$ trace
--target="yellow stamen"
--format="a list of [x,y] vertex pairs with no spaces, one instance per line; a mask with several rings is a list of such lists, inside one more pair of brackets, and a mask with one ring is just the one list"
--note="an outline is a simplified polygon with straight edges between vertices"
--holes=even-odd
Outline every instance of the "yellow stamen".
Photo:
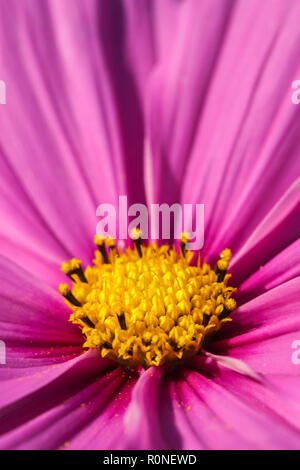
[[142,233],[140,229],[136,228],[134,228],[133,230],[132,228],[130,235],[133,240],[137,240],[141,238],[142,237]]
[[81,260],[77,259],[73,259],[69,262],[64,262],[62,265],[62,271],[67,275],[74,281],[76,281],[78,277],[81,282],[87,282],[87,281],[84,275],[81,265]]
[[181,242],[185,244],[187,244],[190,240],[190,236],[188,232],[183,232],[181,236]]
[[[226,273],[232,253],[227,249],[222,252],[214,270],[205,261],[201,264],[199,255],[197,266],[191,265],[194,254],[184,249],[180,256],[175,248],[168,245],[158,246],[155,242],[142,247],[141,232],[137,230],[131,234],[135,244],[135,249],[128,248],[125,252],[117,253],[115,240],[109,239],[105,240],[96,236],[95,241],[98,246],[104,247],[105,254],[99,249],[95,254],[94,266],[88,266],[84,273],[85,283],[77,275],[71,292],[67,285],[60,285],[59,290],[66,300],[73,312],[69,320],[80,326],[86,338],[85,347],[98,349],[103,357],[107,357],[117,361],[126,366],[141,365],[145,368],[179,361],[198,353],[207,339],[221,328],[223,323],[231,319],[227,317],[236,307],[236,302],[231,296],[236,289],[227,285],[230,275]],[[82,265],[75,259],[63,264],[63,270],[67,275]],[[180,243],[185,246],[189,238],[184,234]]]
[[67,304],[70,305],[71,304],[72,306],[81,307],[81,304],[76,298],[69,288],[70,287],[66,284],[60,284],[59,287],[59,291],[66,299],[69,303]]
[[62,271],[66,274],[67,274],[68,276],[69,272],[74,271],[80,268],[81,266],[81,260],[77,259],[73,259],[69,262],[64,262],[62,265]]
[[183,257],[185,257],[186,251],[186,246],[187,244],[190,240],[190,236],[187,232],[183,232],[180,239],[181,243],[181,253]]
[[68,295],[69,290],[69,286],[66,284],[60,284],[59,287],[59,293],[65,297],[66,297],[67,293]]
[[140,229],[136,228],[135,228],[131,231],[130,235],[132,240],[133,240],[139,256],[141,258],[143,255],[141,245],[142,247],[142,233]]

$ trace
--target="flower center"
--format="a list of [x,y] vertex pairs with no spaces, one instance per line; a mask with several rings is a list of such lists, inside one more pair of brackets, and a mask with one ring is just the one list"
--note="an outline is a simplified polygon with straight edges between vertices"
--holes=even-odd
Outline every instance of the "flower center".
[[65,284],[60,284],[59,290],[72,310],[70,321],[80,326],[86,339],[84,347],[98,349],[103,357],[108,357],[126,366],[141,365],[145,368],[183,360],[200,352],[204,341],[221,328],[222,323],[232,320],[227,316],[236,308],[236,302],[231,296],[236,289],[227,285],[230,276],[227,271],[232,252],[227,248],[222,252],[214,270],[206,262],[200,263],[200,252],[196,266],[190,265],[195,253],[186,250],[187,237],[182,237],[180,253],[166,244],[159,247],[156,243],[142,244],[141,233],[137,228],[131,234],[134,241],[134,248],[129,248],[124,252],[119,252],[113,239],[94,237],[99,251],[95,252],[94,266],[88,266],[83,272],[80,260],[74,259],[62,265],[63,272],[69,276],[73,282],[72,290]]

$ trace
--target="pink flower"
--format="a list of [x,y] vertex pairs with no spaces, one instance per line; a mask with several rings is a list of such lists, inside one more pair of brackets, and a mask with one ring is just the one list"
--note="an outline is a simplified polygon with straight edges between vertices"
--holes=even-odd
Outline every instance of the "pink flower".
[[[299,367],[292,360],[294,342],[300,339],[300,150],[299,131],[300,109],[291,102],[291,83],[300,77],[300,1],[166,0],[162,1],[54,0],[33,3],[29,0],[0,0],[0,79],[6,83],[6,104],[0,104],[0,213],[1,266],[0,271],[0,339],[6,343],[6,365],[0,365],[0,447],[18,449],[294,449],[300,447]],[[122,367],[115,361],[101,358],[96,349],[84,350],[81,330],[68,322],[69,310],[56,290],[64,278],[59,265],[68,258],[81,257],[84,266],[90,264],[94,248],[92,241],[97,221],[94,211],[101,202],[116,203],[121,194],[127,194],[130,202],[205,203],[205,242],[203,254],[211,265],[226,246],[232,250],[231,284],[237,287],[238,308],[207,347],[207,353],[192,357],[176,368],[152,367],[137,374]]]

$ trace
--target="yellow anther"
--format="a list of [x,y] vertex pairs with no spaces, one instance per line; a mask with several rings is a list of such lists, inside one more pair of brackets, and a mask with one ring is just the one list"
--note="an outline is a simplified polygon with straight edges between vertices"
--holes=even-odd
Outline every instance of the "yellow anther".
[[226,271],[228,267],[229,263],[226,259],[219,259],[217,263],[217,267],[222,271]]
[[72,291],[66,283],[59,286],[59,291],[66,299],[68,306],[73,310],[69,320],[78,325],[86,337],[85,347],[98,349],[102,357],[107,357],[129,366],[139,364],[146,368],[182,360],[199,352],[205,339],[219,330],[232,310],[236,309],[236,302],[231,296],[235,289],[227,285],[230,275],[226,273],[231,255],[230,250],[224,250],[217,262],[216,271],[205,263],[201,265],[199,256],[197,266],[190,264],[194,254],[186,250],[185,246],[189,239],[189,234],[183,234],[181,241],[181,255],[172,247],[165,245],[160,247],[155,243],[142,246],[142,232],[137,228],[130,233],[136,247],[125,251],[115,250],[116,244],[115,240],[95,235],[95,242],[99,249],[95,255],[94,266],[89,266],[83,273],[80,260],[75,259],[63,264],[62,269],[73,281]]
[[227,260],[229,262],[231,260],[232,254],[230,249],[226,249],[221,252],[220,258],[223,259]]
[[73,271],[75,271],[81,268],[81,260],[77,259],[73,259],[68,262],[66,262],[62,263],[62,270],[64,274],[68,274]]
[[68,285],[66,284],[60,284],[59,287],[59,293],[65,297],[68,294],[69,290],[70,290]]
[[180,241],[183,243],[187,244],[190,240],[190,234],[187,232],[183,232],[181,235]]
[[103,236],[99,235],[96,234],[94,238],[94,243],[97,245],[101,245],[105,242],[105,238]]
[[232,298],[228,298],[225,302],[225,306],[227,310],[231,312],[232,311],[236,308],[236,301]]
[[68,274],[70,270],[70,266],[69,262],[66,262],[62,263],[62,271],[64,274]]
[[160,317],[160,325],[162,329],[166,332],[169,332],[174,325],[174,320],[169,316],[168,316],[165,315]]
[[217,306],[215,311],[216,315],[220,315],[224,310],[224,305],[222,304],[221,306],[221,304]]
[[143,335],[142,338],[143,342],[147,344],[150,344],[152,339],[152,335],[150,331],[146,331]]
[[71,303],[73,307],[81,307],[82,305],[81,303],[74,295],[67,284],[60,284],[58,289],[61,295],[63,295],[69,303]]
[[130,236],[132,240],[133,240],[137,251],[140,258],[142,258],[143,254],[142,247],[141,249],[142,243],[142,233],[140,229],[139,228],[135,228],[131,230]]
[[140,229],[139,228],[135,228],[131,230],[130,235],[131,239],[133,240],[137,240],[141,238],[142,237],[142,233]]
[[109,237],[106,240],[107,246],[110,248],[115,248],[116,246],[116,242],[113,238]]

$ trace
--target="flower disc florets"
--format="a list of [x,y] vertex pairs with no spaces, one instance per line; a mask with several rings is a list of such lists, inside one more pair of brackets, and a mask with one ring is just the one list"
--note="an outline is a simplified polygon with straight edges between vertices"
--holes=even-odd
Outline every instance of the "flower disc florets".
[[231,296],[235,289],[227,285],[230,275],[226,273],[232,253],[227,249],[223,251],[214,270],[206,262],[200,263],[200,254],[196,266],[190,265],[195,254],[185,249],[186,239],[182,240],[180,253],[168,245],[158,246],[155,242],[143,247],[141,238],[137,232],[134,237],[134,249],[128,247],[125,253],[118,252],[115,241],[109,238],[105,240],[96,235],[95,240],[99,250],[95,253],[94,267],[88,266],[83,272],[80,260],[73,259],[68,263],[63,263],[62,269],[73,281],[72,291],[67,284],[61,284],[59,289],[73,312],[69,320],[81,327],[86,340],[83,346],[98,349],[103,357],[108,357],[128,366],[141,365],[145,368],[179,361],[196,354],[200,351],[204,341],[220,329],[223,322],[231,320],[228,316],[236,306],[236,302]]

